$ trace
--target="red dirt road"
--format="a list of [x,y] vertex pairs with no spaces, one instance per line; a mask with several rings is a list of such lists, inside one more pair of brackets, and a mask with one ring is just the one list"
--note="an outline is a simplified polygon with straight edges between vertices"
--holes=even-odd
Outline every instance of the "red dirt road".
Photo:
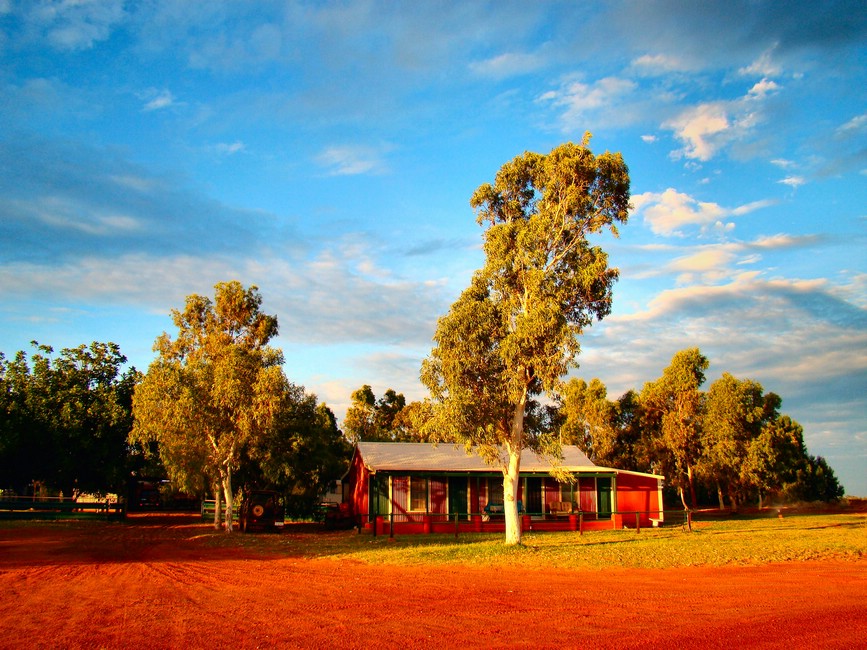
[[818,562],[740,567],[586,571],[372,566],[348,561],[278,556],[206,546],[203,538],[210,528],[189,518],[142,519],[138,524],[40,524],[0,528],[0,647],[5,648],[385,648],[453,648],[472,647],[521,648],[743,648],[859,648],[867,638],[867,562]]

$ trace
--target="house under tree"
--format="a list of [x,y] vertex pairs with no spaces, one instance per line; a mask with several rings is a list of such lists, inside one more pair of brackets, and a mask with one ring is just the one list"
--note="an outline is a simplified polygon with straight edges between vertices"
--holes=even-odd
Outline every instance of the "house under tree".
[[[389,530],[397,533],[471,531],[495,532],[504,530],[503,507],[503,475],[499,469],[487,464],[477,455],[467,454],[463,447],[447,444],[384,442],[359,442],[356,447],[344,484],[348,484],[348,508],[357,525],[383,532]],[[560,466],[573,480],[560,482],[551,475],[551,460],[526,449],[522,454],[518,499],[524,530],[588,530],[657,525],[663,518],[662,476],[597,466],[576,446],[563,446]]]

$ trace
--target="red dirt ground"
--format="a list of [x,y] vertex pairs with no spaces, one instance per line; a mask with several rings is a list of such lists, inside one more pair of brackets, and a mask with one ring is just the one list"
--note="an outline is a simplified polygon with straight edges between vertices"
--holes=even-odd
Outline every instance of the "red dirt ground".
[[867,638],[867,562],[830,561],[753,566],[591,571],[373,566],[344,560],[291,557],[205,545],[208,526],[190,517],[137,517],[127,524],[38,524],[0,528],[0,648],[370,648],[451,648],[474,647],[521,648],[742,648],[862,648]]

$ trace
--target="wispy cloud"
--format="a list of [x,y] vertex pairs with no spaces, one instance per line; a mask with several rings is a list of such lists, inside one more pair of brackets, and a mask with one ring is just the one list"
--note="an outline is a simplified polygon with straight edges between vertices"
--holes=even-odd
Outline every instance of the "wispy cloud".
[[59,50],[84,50],[93,47],[94,43],[105,40],[109,37],[113,28],[127,18],[123,0],[77,1],[55,0],[47,0],[36,3],[24,3],[26,8],[24,18],[27,25],[37,33],[41,33],[50,45]]
[[867,130],[867,113],[865,113],[854,117],[837,129],[837,134],[843,136],[849,136],[862,131]]
[[734,215],[734,211],[730,210],[710,201],[699,201],[690,196],[671,188],[661,193],[647,192],[633,196],[632,201],[636,214],[640,214],[655,234],[680,237],[684,236],[684,229],[693,226],[706,229],[717,224],[725,228],[729,224],[724,224],[723,220]]
[[652,55],[646,54],[632,60],[631,65],[635,68],[648,72],[661,74],[685,69],[683,62],[679,59],[670,55],[660,54]]
[[802,176],[790,176],[776,182],[780,184],[786,185],[794,189],[795,189],[807,183],[806,179]]
[[218,143],[213,149],[219,154],[228,156],[243,152],[246,150],[246,146],[241,140],[237,140],[230,143]]
[[782,71],[781,67],[778,63],[774,61],[773,56],[776,45],[765,51],[756,59],[750,64],[739,69],[739,74],[746,76],[753,76],[768,77],[780,75]]
[[143,107],[143,111],[148,112],[169,108],[175,104],[175,99],[172,93],[167,90],[155,91],[157,90],[152,90],[145,94],[150,97]]
[[537,53],[515,52],[507,52],[502,54],[479,61],[474,61],[469,64],[470,70],[476,75],[498,79],[525,74],[537,71],[545,65],[546,59]]
[[574,79],[566,79],[558,89],[543,93],[538,99],[539,103],[548,104],[561,110],[560,120],[565,129],[571,129],[578,125],[601,121],[610,122],[627,119],[628,111],[618,111],[627,103],[638,88],[638,84],[630,79],[611,76],[589,83]]
[[344,145],[325,148],[316,158],[317,163],[326,169],[328,174],[334,176],[368,174],[381,174],[388,171],[388,166],[385,161],[384,154],[392,148],[389,146],[373,147],[357,145]]
[[663,123],[662,127],[672,131],[675,137],[683,143],[683,147],[672,152],[672,157],[676,159],[683,158],[705,162],[717,155],[721,150],[735,142],[747,139],[753,132],[756,126],[764,121],[763,101],[781,89],[773,80],[763,79],[748,90],[746,95],[738,99],[726,101],[721,100],[701,103],[683,110],[679,114]]

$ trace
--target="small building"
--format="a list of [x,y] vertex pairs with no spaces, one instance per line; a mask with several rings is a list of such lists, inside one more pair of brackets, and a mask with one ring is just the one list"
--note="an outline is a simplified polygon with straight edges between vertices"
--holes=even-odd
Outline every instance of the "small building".
[[[504,530],[502,472],[476,455],[468,455],[463,447],[442,443],[360,442],[356,447],[346,478],[348,510],[358,526],[397,533],[472,531],[496,532]],[[527,450],[522,453],[518,500],[524,530],[585,530],[657,525],[663,519],[662,476],[596,466],[576,446],[563,446],[560,466],[573,480],[560,483],[551,474],[551,461]]]

